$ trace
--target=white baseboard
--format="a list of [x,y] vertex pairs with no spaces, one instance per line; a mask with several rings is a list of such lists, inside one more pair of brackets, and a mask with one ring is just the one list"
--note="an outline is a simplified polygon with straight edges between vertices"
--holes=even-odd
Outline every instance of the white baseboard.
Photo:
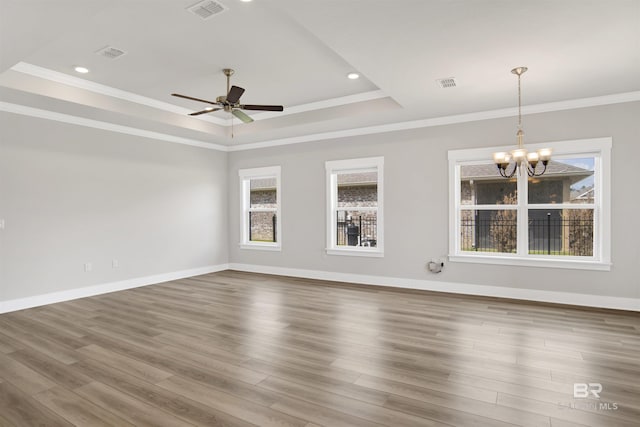
[[321,271],[236,263],[230,263],[229,268],[233,270],[331,281],[422,290],[472,295],[514,299],[592,307],[636,311],[640,311],[640,298],[629,298],[539,290],[479,285],[459,283],[401,278]]
[[241,271],[331,281],[432,291],[544,302],[634,311],[640,312],[640,298],[626,298],[585,294],[490,286],[459,283],[345,273],[234,263],[229,263],[130,279],[40,295],[4,301],[0,301],[0,314],[65,301],[160,283],[229,269]]
[[219,265],[209,266],[136,278],[73,289],[28,297],[4,301],[0,301],[0,314],[55,303],[129,289],[185,278],[229,269],[229,264],[221,264]]

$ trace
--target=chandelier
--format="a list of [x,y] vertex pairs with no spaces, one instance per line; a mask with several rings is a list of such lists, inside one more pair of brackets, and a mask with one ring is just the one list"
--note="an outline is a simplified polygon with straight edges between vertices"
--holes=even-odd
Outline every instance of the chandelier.
[[[494,153],[493,158],[501,176],[505,178],[512,178],[518,170],[526,171],[529,176],[539,176],[545,173],[546,169],[551,157],[551,149],[546,148],[538,150],[535,152],[528,152],[524,147],[523,139],[524,133],[522,129],[521,100],[521,77],[523,73],[527,71],[528,67],[516,67],[510,71],[518,76],[518,127],[517,134],[518,148],[509,152],[498,152]],[[513,169],[507,173],[512,159],[513,161]],[[539,163],[542,163],[543,167],[540,171],[536,169]]]

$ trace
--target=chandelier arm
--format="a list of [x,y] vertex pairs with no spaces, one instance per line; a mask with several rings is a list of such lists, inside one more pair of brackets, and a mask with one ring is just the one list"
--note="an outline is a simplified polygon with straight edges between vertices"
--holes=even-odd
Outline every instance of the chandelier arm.
[[546,171],[547,167],[547,163],[545,162],[543,162],[543,170],[539,173],[535,173],[535,169],[532,170],[533,174],[529,176],[539,176],[543,175]]
[[518,169],[518,165],[517,162],[514,162],[514,166],[512,171],[511,173],[507,173],[506,171],[508,167],[504,168],[499,167],[500,175],[505,178],[512,178],[515,174]]
[[535,174],[536,168],[531,166],[531,164],[527,162],[527,173],[530,177],[539,176]]

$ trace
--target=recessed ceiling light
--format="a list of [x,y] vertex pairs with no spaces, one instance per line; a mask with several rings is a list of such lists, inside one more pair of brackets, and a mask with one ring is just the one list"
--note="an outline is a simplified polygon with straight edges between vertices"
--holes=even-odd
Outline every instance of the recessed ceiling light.
[[253,0],[240,0],[243,2],[250,2]]
[[350,72],[352,73],[347,74],[347,77],[352,80],[355,80],[359,78],[360,76],[359,74],[355,72]]
[[89,69],[85,67],[80,66],[76,66],[75,68],[74,66],[74,70],[79,73],[85,74],[89,72]]

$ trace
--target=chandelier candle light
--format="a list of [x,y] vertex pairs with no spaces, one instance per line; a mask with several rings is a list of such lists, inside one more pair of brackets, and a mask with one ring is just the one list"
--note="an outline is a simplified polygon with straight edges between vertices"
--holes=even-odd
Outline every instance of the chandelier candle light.
[[[524,147],[523,139],[524,133],[522,129],[521,98],[521,75],[527,71],[527,67],[517,67],[510,71],[518,76],[518,129],[517,134],[518,148],[509,153],[503,152],[498,152],[494,153],[493,158],[501,176],[505,178],[512,178],[518,170],[527,171],[528,176],[539,176],[545,173],[546,169],[551,157],[551,149],[547,148],[541,149],[534,152],[528,152]],[[512,159],[514,162],[513,170],[508,174],[507,170]],[[543,169],[539,172],[535,171],[538,163],[542,163]]]

